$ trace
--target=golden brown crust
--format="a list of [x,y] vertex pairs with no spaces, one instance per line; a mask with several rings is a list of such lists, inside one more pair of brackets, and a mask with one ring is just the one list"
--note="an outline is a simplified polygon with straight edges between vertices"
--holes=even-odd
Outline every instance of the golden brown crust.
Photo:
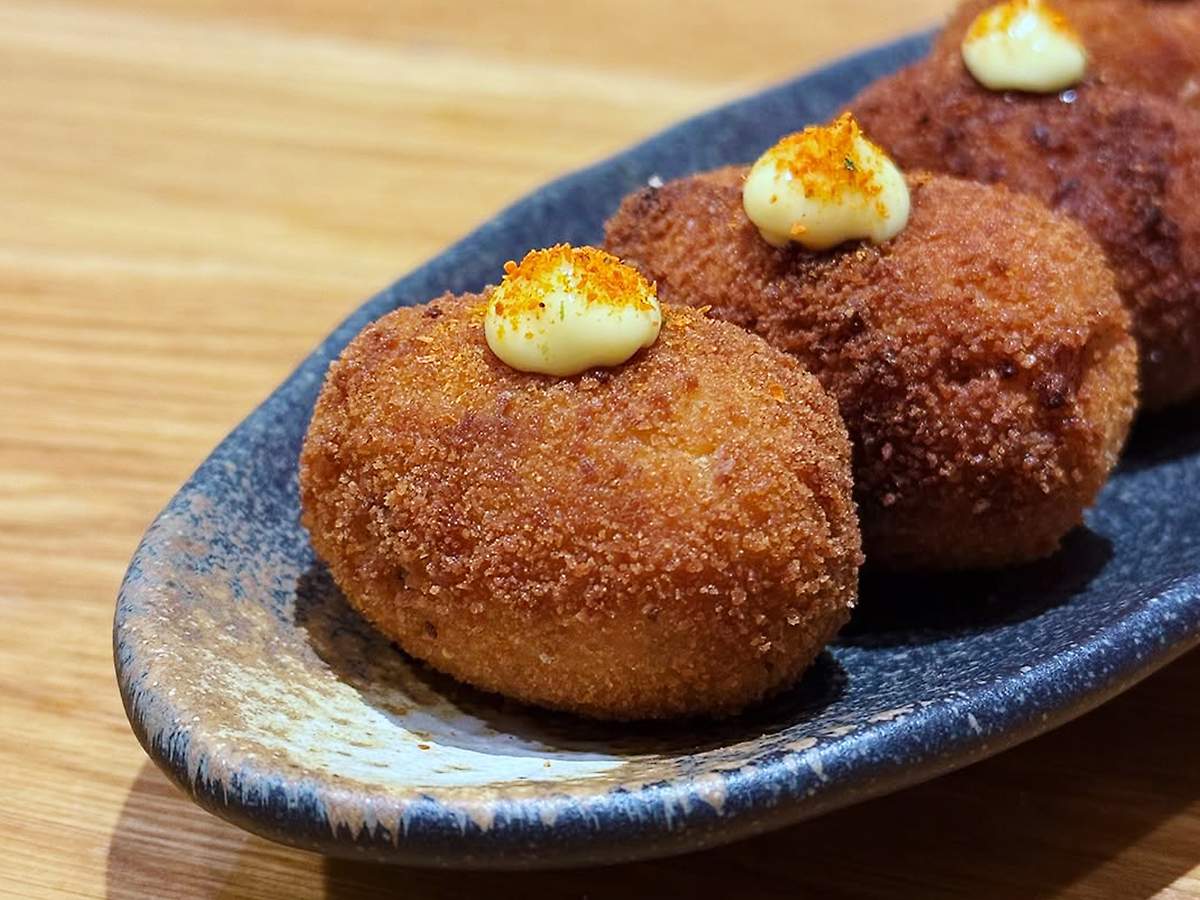
[[761,239],[740,206],[743,168],[727,168],[630,195],[608,225],[606,247],[658,281],[660,296],[669,302],[711,306],[714,315],[750,329],[800,358],[837,398],[855,444],[855,481],[868,560],[900,568],[950,568],[1007,564],[1049,554],[1090,504],[1114,463],[1134,410],[1137,353],[1127,331],[1128,322],[1099,249],[1080,228],[1016,193],[939,176],[911,176],[912,212],[907,229],[885,245],[854,244],[825,254],[772,247]]
[[300,471],[304,519],[316,549],[355,606],[410,653],[469,683],[538,704],[614,719],[731,712],[795,680],[847,618],[856,590],[861,545],[851,493],[848,438],[833,401],[798,363],[752,336],[693,310],[666,307],[660,340],[623,366],[558,380],[512,371],[487,350],[480,321],[483,298],[446,296],[423,307],[396,310],[365,329],[330,369],[304,447]]
[[1143,403],[1157,409],[1200,393],[1200,212],[1194,199],[1200,195],[1200,118],[1166,100],[1091,82],[1079,86],[1069,97],[987,92],[970,77],[957,56],[920,63],[872,85],[851,104],[867,133],[885,147],[902,167],[934,170],[989,183],[1000,183],[1033,196],[1081,223],[1104,249],[1116,275],[1118,290],[1133,315],[1133,328],[1141,350]]
[[[1090,79],[1151,94],[1192,106],[1200,106],[1200,0],[1052,0],[1051,6],[1062,13],[1083,41],[1089,56],[1088,72]],[[962,40],[974,18],[997,0],[965,0],[954,12],[935,44],[933,56],[956,56],[961,53]]]

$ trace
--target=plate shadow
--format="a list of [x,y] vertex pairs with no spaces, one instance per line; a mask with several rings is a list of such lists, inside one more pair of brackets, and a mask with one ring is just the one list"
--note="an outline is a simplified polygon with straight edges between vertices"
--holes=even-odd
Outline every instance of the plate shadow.
[[1133,473],[1200,453],[1200,398],[1178,407],[1139,416],[1135,423],[1117,470],[1118,473]]
[[1100,574],[1114,554],[1110,540],[1082,526],[1068,534],[1058,552],[1043,560],[1005,570],[935,574],[890,573],[867,567],[862,574],[859,605],[851,621],[836,640],[835,644],[865,647],[913,646],[942,640],[962,638],[1029,619],[1065,603],[1084,590]]
[[777,733],[814,716],[845,693],[847,676],[839,663],[827,653],[822,654],[798,684],[734,717],[719,720],[697,718],[664,722],[606,723],[532,707],[462,684],[410,657],[376,631],[347,602],[323,565],[312,566],[296,584],[294,625],[306,633],[309,645],[326,666],[368,703],[405,728],[440,745],[510,755],[515,752],[613,755],[688,755]]

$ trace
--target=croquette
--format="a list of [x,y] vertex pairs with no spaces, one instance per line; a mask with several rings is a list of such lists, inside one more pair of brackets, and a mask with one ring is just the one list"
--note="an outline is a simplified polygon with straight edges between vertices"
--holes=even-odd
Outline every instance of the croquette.
[[[1052,8],[1062,13],[1087,49],[1089,60],[1089,79],[1147,93],[1195,107],[1200,107],[1200,0],[1051,0]],[[996,0],[968,0],[959,6],[938,38],[933,51],[934,56],[958,56],[962,41],[975,17],[994,4]]]
[[1081,228],[1021,194],[941,176],[909,175],[912,210],[906,229],[886,244],[856,243],[818,254],[793,245],[779,250],[764,241],[741,207],[745,168],[730,167],[641,190],[627,198],[607,227],[606,247],[656,281],[663,301],[711,307],[711,314],[755,332],[801,360],[837,399],[854,443],[854,475],[867,561],[896,569],[950,569],[999,566],[1049,555],[1091,502],[1117,459],[1135,407],[1137,353],[1103,253]]
[[408,653],[465,682],[535,704],[607,719],[642,719],[694,714],[729,714],[796,681],[848,617],[856,595],[861,545],[851,486],[849,438],[832,399],[800,364],[754,336],[693,309],[666,307],[659,340],[620,366],[557,379],[515,371],[496,358],[486,346],[482,320],[486,295],[446,296],[421,307],[397,309],[363,330],[329,370],[303,447],[300,473],[303,519],[318,553],[353,606]]
[[1189,399],[1200,391],[1200,206],[1200,120],[1193,111],[1158,97],[1089,81],[1055,96],[989,91],[975,82],[957,55],[931,58],[875,83],[849,105],[865,129],[903,168],[932,170],[988,183],[1001,183],[1034,197],[1081,223],[1104,249],[1115,273],[1118,289],[1133,318],[1133,328],[1141,353],[1141,395],[1144,406],[1153,410]]

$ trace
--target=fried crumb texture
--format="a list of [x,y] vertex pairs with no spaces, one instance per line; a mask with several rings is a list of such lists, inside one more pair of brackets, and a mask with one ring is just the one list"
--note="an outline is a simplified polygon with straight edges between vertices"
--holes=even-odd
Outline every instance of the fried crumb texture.
[[795,681],[847,618],[854,600],[862,551],[851,487],[849,440],[832,399],[796,361],[748,333],[689,308],[665,308],[660,339],[624,365],[559,380],[517,372],[497,360],[486,348],[481,321],[486,295],[439,298],[425,306],[399,309],[367,327],[331,366],[303,448],[300,479],[304,522],[316,549],[353,605],[411,655],[465,682],[532,703],[614,720],[731,713]]
[[802,361],[837,399],[854,443],[854,476],[868,561],[899,569],[947,569],[1006,565],[1048,555],[1082,516],[1115,463],[1135,407],[1137,353],[1108,267],[1098,246],[1075,224],[1017,193],[942,176],[909,175],[913,213],[906,231],[883,245],[857,243],[826,253],[774,248],[762,240],[739,206],[744,168],[730,167],[637,192],[626,199],[607,227],[606,247],[657,281],[663,301],[711,307],[711,314],[754,332]]
[[1092,77],[1066,93],[1043,96],[985,90],[966,72],[958,55],[937,52],[927,60],[874,83],[850,104],[863,126],[904,168],[933,170],[986,183],[999,183],[1034,197],[1080,223],[1102,247],[1115,274],[1118,289],[1133,318],[1133,328],[1141,353],[1141,399],[1148,409],[1158,409],[1190,399],[1200,393],[1200,205],[1200,121],[1194,111],[1168,100]]

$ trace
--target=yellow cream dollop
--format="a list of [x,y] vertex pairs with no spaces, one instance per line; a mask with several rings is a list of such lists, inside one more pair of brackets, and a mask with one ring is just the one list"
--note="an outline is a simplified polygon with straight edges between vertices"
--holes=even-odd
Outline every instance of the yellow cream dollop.
[[866,138],[854,118],[848,112],[829,125],[811,127],[782,139],[759,158],[751,169],[743,187],[743,205],[748,216],[768,243],[781,248],[792,241],[817,252],[851,240],[867,239],[880,244],[904,230],[910,213],[909,191],[902,173],[881,149]]
[[990,90],[1017,90],[1038,93],[1054,93],[1076,84],[1085,76],[1088,55],[1081,40],[1062,14],[1040,0],[1012,0],[988,8],[974,20],[962,42],[962,57],[967,68],[975,79]]
[[499,359],[516,370],[562,377],[577,374],[597,366],[617,366],[657,340],[663,318],[654,286],[633,268],[599,249],[561,244],[547,249],[529,252],[520,263],[506,262],[504,279],[488,298],[484,322],[487,344]]

